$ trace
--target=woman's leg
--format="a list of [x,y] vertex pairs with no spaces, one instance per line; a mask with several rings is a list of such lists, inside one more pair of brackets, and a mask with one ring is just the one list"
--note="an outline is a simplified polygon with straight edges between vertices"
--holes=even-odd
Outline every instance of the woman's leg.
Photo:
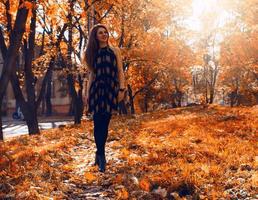
[[97,154],[100,155],[105,155],[105,144],[107,139],[108,133],[108,128],[111,117],[111,114],[107,113],[103,113],[99,114],[95,114],[93,117],[94,123],[94,137],[97,149]]
[[108,130],[111,117],[111,114],[107,113],[105,113],[103,119],[104,117],[103,130],[103,140],[101,146],[102,150],[100,150],[104,153],[102,154],[105,155],[105,145],[107,140],[108,134]]
[[108,133],[108,126],[111,118],[111,114],[95,114],[93,118],[94,118],[94,135],[95,141],[97,148],[95,163],[99,165],[99,171],[104,172],[105,170],[106,161],[105,154],[105,144],[107,139]]
[[99,151],[101,142],[100,143],[101,137],[101,118],[99,114],[95,114],[93,115],[94,127],[94,138],[96,146],[97,149],[96,154],[99,155]]

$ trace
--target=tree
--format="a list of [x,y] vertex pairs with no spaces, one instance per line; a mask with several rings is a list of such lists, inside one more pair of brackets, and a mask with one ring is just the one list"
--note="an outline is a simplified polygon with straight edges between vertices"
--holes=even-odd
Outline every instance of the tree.
[[[29,130],[29,134],[34,134],[39,132],[37,117],[37,111],[41,101],[44,95],[47,84],[49,81],[54,66],[55,56],[52,56],[53,51],[50,48],[49,54],[44,54],[44,36],[45,30],[43,33],[41,48],[40,57],[38,62],[34,62],[34,48],[36,40],[35,39],[36,31],[35,33],[36,21],[36,9],[35,4],[26,4],[26,6],[32,5],[30,8],[31,10],[29,27],[26,28],[27,32],[25,32],[23,43],[24,44],[22,50],[25,62],[24,66],[24,70],[21,70],[18,65],[17,69],[20,71],[17,71],[23,77],[20,81],[16,72],[16,66],[11,76],[11,81],[14,93],[16,100],[21,107],[23,113]],[[46,70],[47,71],[41,85],[40,92],[36,101],[35,88],[36,84],[38,83],[35,74],[40,75]],[[61,30],[56,42],[51,42],[52,49],[59,45],[64,34],[64,32],[67,26],[64,26]],[[21,86],[25,82],[26,93],[27,101],[25,98],[22,91]],[[4,37],[2,34],[2,46],[7,49],[6,45],[4,41]],[[7,23],[7,27],[11,27],[12,21],[8,19]],[[46,69],[43,63],[47,61],[49,67]],[[39,68],[36,68],[37,64],[41,64]],[[4,51],[1,52],[4,54]]]
[[[21,45],[22,39],[25,29],[26,22],[28,15],[30,7],[30,6],[27,5],[31,5],[29,1],[21,1],[23,0],[19,1],[19,6],[17,12],[16,18],[13,29],[12,30],[10,34],[10,44],[6,52],[6,55],[4,60],[3,69],[0,80],[0,111],[1,111],[2,104],[3,98],[4,97],[8,82],[9,82],[11,75],[15,73],[15,60],[18,54],[19,49]],[[0,133],[0,139],[3,139],[2,124],[2,120],[0,120],[1,121],[0,126],[1,124]],[[0,118],[2,116],[2,112],[0,112]]]
[[220,77],[228,95],[231,106],[243,104],[246,105],[252,105],[257,104],[257,90],[258,92],[257,83],[257,54],[257,46],[256,46],[258,42],[257,37],[257,32],[250,33],[248,32],[241,32],[227,38],[222,47],[222,57],[221,61],[224,67],[223,75]]
[[223,67],[223,70],[220,77],[221,85],[220,85],[227,94],[229,101],[231,106],[243,104],[244,105],[252,105],[257,104],[258,97],[257,92],[258,91],[257,84],[258,84],[257,79],[258,75],[257,68],[258,63],[257,54],[258,34],[256,26],[257,24],[256,20],[257,14],[256,10],[257,4],[257,0],[249,0],[244,2],[242,1],[238,1],[234,2],[234,7],[228,8],[238,14],[236,14],[234,26],[226,27],[229,31],[221,45],[221,52],[220,61]]

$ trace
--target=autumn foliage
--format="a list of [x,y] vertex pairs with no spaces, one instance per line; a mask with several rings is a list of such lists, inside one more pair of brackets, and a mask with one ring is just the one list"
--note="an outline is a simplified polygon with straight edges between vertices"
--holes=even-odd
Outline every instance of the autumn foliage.
[[[207,0],[203,1],[197,0],[102,0],[0,0],[0,52],[2,60],[0,81],[12,84],[12,89],[17,102],[21,105],[30,134],[40,133],[37,119],[39,106],[43,98],[51,102],[52,74],[56,74],[71,102],[70,109],[76,125],[61,127],[48,131],[42,131],[41,135],[19,137],[0,143],[0,198],[35,199],[75,199],[100,198],[123,199],[217,199],[222,197],[226,199],[257,198],[257,145],[258,59],[257,0]],[[95,149],[92,131],[92,122],[82,120],[84,105],[83,96],[88,79],[88,68],[80,61],[87,44],[90,30],[97,23],[106,24],[109,28],[111,44],[121,49],[127,88],[122,115],[114,116],[111,125],[107,149],[108,166],[106,174],[100,174],[92,164]],[[8,84],[0,84],[0,112],[3,102],[4,92]],[[18,14],[22,10],[24,27],[15,26]],[[51,103],[49,103],[46,115],[52,115]],[[0,120],[0,139],[3,139],[1,118]],[[20,36],[17,44],[15,34]]]
[[93,138],[91,121],[83,121],[83,126],[67,126],[43,132],[40,136],[23,136],[1,143],[0,178],[1,189],[0,197],[41,199],[50,197],[59,199],[68,198],[72,199],[76,198],[105,197],[117,199],[161,199],[185,197],[208,199],[243,197],[255,198],[255,189],[257,185],[257,151],[256,147],[257,129],[257,107],[247,108],[234,108],[230,109],[216,106],[209,106],[206,110],[201,107],[171,109],[130,117],[113,117],[107,145],[107,172],[102,174],[93,166],[95,146]]

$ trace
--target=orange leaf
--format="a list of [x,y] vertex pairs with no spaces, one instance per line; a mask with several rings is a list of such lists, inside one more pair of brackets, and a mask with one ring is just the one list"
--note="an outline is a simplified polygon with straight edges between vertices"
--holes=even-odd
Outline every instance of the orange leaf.
[[147,179],[142,179],[139,184],[140,188],[146,191],[150,191],[150,185],[149,181],[145,180]]
[[113,181],[115,185],[116,184],[121,184],[123,180],[123,176],[120,174],[118,174]]
[[84,10],[81,14],[81,17],[84,18],[85,18],[87,14]]
[[96,176],[89,172],[86,172],[84,175],[86,179],[89,183],[92,183],[95,179],[96,181]]
[[27,1],[23,2],[20,6],[19,9],[24,8],[24,7],[29,10],[33,8],[33,3]]
[[128,157],[130,153],[127,149],[124,148],[120,151],[122,152],[122,156],[126,158]]
[[126,189],[124,188],[123,188],[117,192],[117,199],[128,199],[129,197],[129,195]]
[[13,163],[11,163],[11,171],[14,172],[19,170],[19,168],[17,164]]
[[72,171],[73,169],[73,167],[69,165],[64,165],[62,168],[63,170],[68,171]]

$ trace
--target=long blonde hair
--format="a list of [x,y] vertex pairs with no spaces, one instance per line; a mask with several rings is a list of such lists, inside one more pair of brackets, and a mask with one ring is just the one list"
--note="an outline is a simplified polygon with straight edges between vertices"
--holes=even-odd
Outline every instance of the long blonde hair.
[[96,24],[91,30],[89,36],[87,47],[85,53],[85,60],[90,71],[94,71],[93,64],[94,66],[94,60],[97,52],[100,47],[99,48],[99,43],[97,39],[97,32],[99,28],[104,28],[108,33],[108,40],[107,42],[109,46],[109,35],[108,28],[103,24]]

